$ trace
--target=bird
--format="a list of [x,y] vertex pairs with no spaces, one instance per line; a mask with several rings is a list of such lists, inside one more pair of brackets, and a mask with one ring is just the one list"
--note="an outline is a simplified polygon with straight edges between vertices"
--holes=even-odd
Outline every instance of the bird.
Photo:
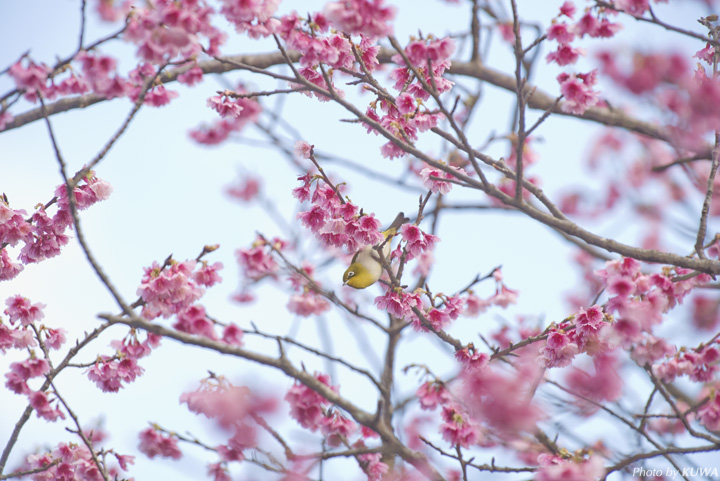
[[[373,246],[367,245],[360,249],[353,257],[350,265],[343,274],[343,284],[356,289],[363,289],[372,285],[380,279],[383,269],[378,253]],[[390,258],[392,237],[397,233],[399,227],[410,220],[401,211],[387,229],[383,231],[382,254],[386,261]]]

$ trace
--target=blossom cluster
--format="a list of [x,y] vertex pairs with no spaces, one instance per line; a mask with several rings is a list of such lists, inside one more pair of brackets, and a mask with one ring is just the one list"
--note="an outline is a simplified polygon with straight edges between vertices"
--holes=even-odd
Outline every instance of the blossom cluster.
[[[621,24],[611,22],[607,17],[607,12],[599,8],[595,14],[589,8],[582,17],[575,23],[567,23],[564,18],[572,20],[575,14],[575,7],[573,3],[568,1],[561,6],[559,14],[553,21],[546,33],[548,40],[557,42],[557,49],[549,53],[546,58],[549,63],[555,63],[560,66],[575,64],[580,56],[585,54],[585,50],[573,46],[572,42],[585,36],[597,38],[609,38],[614,36],[620,28]],[[557,78],[565,102],[561,105],[564,111],[576,114],[581,114],[587,109],[597,104],[599,100],[597,92],[592,89],[597,84],[597,72],[594,70],[587,73],[562,73]]]
[[[173,327],[180,331],[235,345],[242,345],[243,331],[234,323],[222,325],[208,317],[204,307],[195,302],[205,294],[205,289],[223,281],[218,272],[224,267],[219,261],[211,264],[206,261],[188,260],[180,263],[169,258],[162,267],[156,262],[146,269],[137,292],[143,302],[142,315],[147,319],[154,319],[158,317],[169,318],[175,314],[176,318]],[[258,258],[252,253],[247,253],[241,249],[238,253],[239,258],[249,264]],[[218,327],[222,328],[222,333],[217,332]],[[211,246],[213,251],[217,246]]]
[[[714,58],[714,49],[709,44],[694,55],[700,60],[693,71],[692,66],[681,53],[651,53],[637,54],[627,68],[624,61],[609,52],[602,52],[599,56],[603,73],[620,87],[632,94],[645,97],[665,113],[675,145],[688,149],[697,149],[704,145],[706,133],[719,129],[720,123],[718,108],[720,100],[720,81],[712,73]],[[706,72],[704,65],[709,66],[710,72]]]
[[[303,185],[293,190],[293,196],[301,202],[310,202],[312,207],[306,211],[301,211],[297,217],[325,246],[346,247],[348,251],[355,252],[367,245],[378,245],[384,238],[380,231],[381,223],[372,213],[360,215],[358,207],[354,204],[341,198],[339,193],[334,188],[319,181],[320,177],[309,174],[297,178]],[[313,190],[312,183],[316,184]]]
[[322,314],[330,309],[330,304],[318,293],[319,283],[313,279],[314,267],[307,262],[303,262],[300,272],[292,274],[290,280],[292,286],[295,293],[291,297],[287,305],[288,310],[300,316],[305,317]]
[[[204,124],[190,130],[189,135],[196,142],[206,145],[216,145],[222,143],[232,134],[241,131],[246,125],[254,123],[262,112],[262,107],[257,101],[251,98],[239,97],[232,98],[228,95],[224,94],[208,98],[207,105],[217,112],[222,117],[208,125]],[[241,84],[236,89],[234,93],[240,95],[246,93],[245,87]]]
[[210,265],[205,262],[198,262],[194,260],[179,262],[170,259],[164,266],[154,262],[151,266],[144,269],[144,275],[136,292],[144,302],[142,314],[145,318],[151,320],[161,316],[166,319],[175,314],[179,314],[188,308],[204,294],[204,287],[210,287],[221,280],[217,273],[222,267],[221,262]]
[[8,371],[5,375],[6,379],[5,386],[14,393],[27,396],[30,405],[36,412],[37,416],[49,421],[55,421],[60,418],[65,419],[65,414],[59,409],[59,400],[49,391],[31,388],[28,382],[34,378],[42,378],[51,372],[51,364],[44,358],[39,358],[33,348],[38,346],[38,340],[47,350],[58,350],[65,341],[65,330],[49,328],[39,323],[44,317],[42,310],[46,305],[39,303],[34,304],[27,298],[17,295],[6,299],[7,308],[3,311],[9,320],[9,325],[4,324],[0,318],[0,353],[5,353],[8,349],[29,350],[29,357],[24,360],[11,363]]
[[271,397],[262,397],[253,392],[247,387],[234,385],[222,377],[212,375],[202,381],[198,389],[183,393],[180,398],[180,403],[185,403],[190,411],[214,420],[218,425],[231,434],[225,443],[219,445],[214,448],[220,458],[220,462],[208,465],[208,471],[214,471],[222,477],[225,471],[224,464],[234,461],[243,461],[246,457],[245,452],[256,447],[258,440],[257,425],[263,425],[260,417],[274,413],[277,408],[276,400]]
[[[33,472],[29,477],[34,481],[78,480],[97,481],[103,480],[103,474],[98,467],[96,454],[92,453],[83,443],[59,443],[55,448],[46,452],[28,455],[24,461],[21,470]],[[121,473],[128,470],[128,464],[134,464],[134,456],[122,455],[108,449],[107,454],[113,456],[117,462],[117,465],[106,464],[107,476],[113,479],[119,479],[125,476]],[[104,437],[104,433],[95,431],[85,434],[86,438],[91,440],[95,446]],[[105,458],[105,462],[109,461],[109,456]]]
[[474,362],[464,361],[461,373],[462,385],[458,393],[471,417],[474,421],[490,428],[496,435],[509,440],[517,439],[524,432],[533,432],[538,422],[546,416],[546,409],[533,399],[532,394],[543,374],[541,367],[536,362],[537,350],[531,346],[517,352],[518,357],[513,358],[514,370],[507,371],[495,366],[489,365],[485,356],[477,356]]
[[441,417],[443,421],[439,428],[442,437],[452,445],[467,448],[478,443],[481,437],[480,428],[470,417],[463,405],[455,399],[443,383],[437,379],[423,383],[415,393],[422,410],[433,410],[441,406]]
[[[439,39],[431,38],[414,40],[403,49],[409,65],[399,53],[391,59],[401,66],[396,68],[389,74],[394,83],[394,88],[400,92],[393,102],[384,99],[373,103],[366,111],[366,116],[394,135],[401,142],[415,142],[418,138],[418,134],[435,127],[442,116],[431,111],[427,107],[421,108],[431,95],[425,86],[439,94],[449,91],[455,83],[442,77],[451,64],[450,58],[455,49],[455,45],[450,37]],[[405,155],[405,151],[394,142],[390,141],[382,146],[381,152],[384,157],[391,159]],[[373,125],[366,124],[367,131],[377,135],[378,131]]]
[[608,325],[605,314],[600,306],[594,305],[586,310],[581,308],[574,318],[575,323],[573,330],[569,321],[551,327],[548,331],[546,345],[539,351],[541,363],[546,367],[564,367],[569,365],[577,354],[598,349],[598,345],[602,342],[599,337],[600,332]]
[[470,289],[465,299],[465,308],[463,314],[467,316],[475,317],[484,312],[491,306],[497,306],[502,308],[506,308],[511,305],[516,303],[519,294],[518,291],[510,288],[504,283],[502,271],[496,268],[492,276],[495,281],[495,293],[491,296],[485,299],[481,298]]
[[[82,50],[72,59],[78,66],[68,70],[67,77],[62,71],[56,71],[44,64],[38,64],[29,59],[21,59],[8,70],[19,91],[24,92],[24,96],[27,100],[36,102],[39,96],[51,100],[56,98],[93,92],[107,99],[126,97],[136,102],[144,92],[144,104],[153,107],[162,107],[178,96],[177,92],[168,90],[161,84],[148,82],[155,77],[158,71],[154,65],[146,62],[140,63],[124,77],[118,73],[116,59],[98,52]],[[12,120],[10,112],[4,112],[3,125]]]
[[127,27],[123,34],[124,39],[138,46],[137,56],[148,62],[159,64],[170,61],[177,62],[192,58],[204,50],[199,40],[203,37],[208,38],[208,44],[205,50],[211,55],[217,55],[219,46],[225,41],[225,34],[210,23],[213,10],[204,0],[186,0],[179,2],[168,0],[160,0],[152,3],[152,8],[134,8],[128,20]]
[[89,367],[87,371],[88,379],[96,384],[96,386],[104,392],[117,392],[127,384],[133,382],[144,373],[144,369],[138,364],[138,360],[149,355],[153,349],[159,346],[161,337],[148,332],[145,341],[139,341],[136,331],[132,331],[121,341],[116,340],[111,342],[111,346],[116,349],[114,356],[99,355],[93,365]]
[[[330,403],[321,395],[312,389],[300,383],[295,383],[284,397],[291,409],[291,416],[303,427],[313,432],[320,430],[330,446],[338,446],[348,439],[357,429],[356,425],[337,410],[330,408]],[[329,375],[316,373],[315,378],[337,393],[338,387],[331,385]]]
[[[13,279],[24,269],[23,264],[36,263],[57,256],[63,247],[69,242],[69,238],[65,233],[68,228],[72,228],[73,218],[65,184],[61,184],[55,190],[56,212],[51,218],[46,211],[46,207],[41,206],[27,219],[27,211],[10,208],[6,198],[0,196],[0,281]],[[112,187],[105,181],[96,177],[94,172],[89,172],[73,190],[75,205],[78,210],[83,210],[100,201],[107,199],[112,191]],[[19,263],[11,259],[7,247],[14,247],[22,244],[18,257]]]
[[616,317],[612,332],[612,340],[625,344],[640,340],[642,331],[651,333],[653,327],[661,323],[664,314],[681,302],[691,291],[694,287],[710,281],[710,275],[704,274],[675,282],[670,278],[674,275],[681,276],[690,272],[686,269],[678,268],[660,273],[644,274],[638,261],[626,257],[620,260],[607,262],[605,268],[595,272],[599,275],[611,296],[606,304],[608,312],[614,313]]
[[241,268],[243,276],[248,279],[254,281],[258,281],[266,277],[275,277],[279,268],[271,253],[273,249],[281,251],[288,245],[283,241],[277,238],[269,242],[259,236],[250,248],[241,248],[236,251],[236,257]]
[[150,458],[154,458],[155,456],[168,457],[174,459],[179,459],[183,456],[177,444],[177,438],[170,435],[164,435],[152,426],[139,433],[140,443],[137,448],[144,454]]
[[693,350],[683,349],[677,352],[674,356],[667,358],[662,362],[652,366],[653,373],[664,382],[671,382],[680,376],[687,375],[693,382],[705,383],[713,380],[720,371],[720,349],[712,345],[705,345]]
[[[501,272],[498,268],[493,274],[496,284],[496,293],[488,299],[483,299],[479,297],[472,291],[450,296],[440,293],[432,299],[432,305],[428,305],[424,302],[423,291],[419,289],[411,293],[405,292],[399,289],[388,289],[384,295],[375,298],[375,303],[377,307],[400,319],[410,322],[416,330],[426,332],[430,330],[443,330],[462,315],[475,316],[486,310],[489,306],[496,305],[504,308],[517,301],[517,292],[509,288],[504,284]],[[406,243],[404,248],[407,252],[422,256],[426,249],[431,249],[438,239],[431,235],[423,232],[416,226],[406,224],[401,228],[402,238]],[[416,315],[415,309],[420,311],[420,316]]]
[[[320,431],[327,444],[332,447],[351,444],[356,450],[366,448],[364,441],[378,436],[378,434],[362,425],[360,431],[360,437],[352,445],[349,440],[358,432],[358,426],[344,415],[319,393],[307,386],[297,382],[286,393],[285,399],[290,406],[290,415],[304,428],[312,432]],[[389,468],[386,464],[382,462],[380,453],[368,453],[357,456],[358,463],[368,477],[368,481],[379,481]],[[327,374],[317,373],[314,376],[316,380],[325,385],[333,391],[338,393],[338,387],[331,384],[330,378]]]

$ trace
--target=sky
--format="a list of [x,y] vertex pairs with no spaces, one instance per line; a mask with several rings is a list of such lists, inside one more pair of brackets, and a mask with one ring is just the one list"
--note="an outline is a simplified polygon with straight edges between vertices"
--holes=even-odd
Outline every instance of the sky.
[[[285,310],[288,295],[270,286],[261,286],[256,304],[244,307],[229,301],[240,280],[233,252],[252,243],[257,231],[269,237],[288,233],[260,208],[231,202],[223,190],[240,172],[264,178],[263,195],[274,204],[287,224],[298,230],[297,205],[290,193],[300,172],[274,149],[258,145],[264,135],[252,127],[219,149],[195,145],[187,136],[188,130],[215,117],[204,101],[226,85],[213,77],[194,89],[172,85],[181,95],[167,107],[143,109],[95,172],[114,186],[112,197],[82,213],[82,224],[93,253],[125,298],[133,301],[143,268],[172,254],[178,261],[195,257],[207,243],[222,246],[207,259],[224,263],[223,283],[209,291],[202,301],[214,316],[248,327],[252,321],[263,331],[293,335],[304,342],[328,347],[322,339],[333,338],[333,351],[373,367],[378,360],[366,355],[368,345],[381,353],[382,345],[371,328],[335,315],[298,319]],[[519,303],[508,311],[495,310],[457,326],[455,334],[469,338],[523,314],[543,324],[564,318],[573,311],[563,298],[579,281],[565,241],[548,229],[517,214],[489,212],[477,217],[453,212],[443,216],[432,281],[435,291],[455,292],[475,277],[501,264],[507,285],[520,292]],[[103,393],[84,379],[83,369],[64,373],[57,380],[86,425],[101,421],[112,434],[111,444],[121,453],[136,454],[137,434],[151,421],[170,428],[212,438],[205,425],[178,403],[179,395],[213,370],[239,383],[264,383],[269,391],[283,395],[290,382],[267,369],[164,341],[162,348],[141,363],[147,373],[119,394]],[[45,321],[49,326],[63,327],[76,336],[98,325],[97,314],[118,311],[112,300],[91,269],[74,240],[59,257],[27,267],[16,281],[0,284],[0,301],[17,293],[46,304]],[[4,69],[29,49],[34,59],[50,63],[74,50],[77,40],[80,2],[68,0],[35,0],[31,2],[0,2],[0,69]],[[281,111],[283,122],[292,125],[301,137],[321,150],[365,165],[390,176],[402,176],[407,164],[402,160],[387,161],[379,156],[380,139],[363,134],[358,126],[337,121],[350,115],[300,95],[290,98],[263,100],[267,111]],[[13,207],[31,211],[36,203],[47,202],[61,179],[43,122],[0,134],[0,192],[6,192]],[[596,188],[583,165],[595,127],[573,119],[552,118],[538,130],[536,148],[542,161],[534,168],[551,196],[571,180],[590,189]],[[111,101],[51,118],[70,171],[78,170],[101,149],[132,107],[127,99]],[[350,199],[388,224],[399,210],[409,214],[417,210],[417,192],[397,192],[381,182],[329,161],[325,169],[349,184]],[[396,36],[403,42],[418,31],[442,35],[463,31],[468,9],[435,1],[397,1]],[[486,85],[482,107],[476,112],[471,134],[479,143],[491,134],[504,135],[509,131],[513,96]],[[136,479],[169,477],[182,481],[204,477],[204,463],[192,462],[203,453],[185,448],[186,458],[180,462],[150,461],[139,454],[132,472]],[[30,450],[66,437],[60,424],[50,425],[33,418],[22,434],[10,465]],[[441,360],[447,349],[421,336],[411,338],[401,352],[398,365],[415,361],[420,353],[437,353],[439,372],[452,372],[452,363]],[[3,443],[25,405],[23,398],[0,389],[0,439]],[[642,24],[631,25],[617,41],[633,47],[649,44],[684,48],[678,37],[650,36]],[[365,395],[367,385],[341,369],[333,368],[343,393],[371,410],[376,400]],[[523,17],[547,25],[561,1],[518,1]],[[232,33],[224,53],[271,51],[269,42],[256,43]],[[111,354],[110,340],[122,338],[126,330],[118,328],[100,338],[80,361],[89,363],[95,353]],[[514,62],[509,47],[496,44],[486,63],[509,72]],[[532,81],[557,94],[554,78],[561,70],[541,62]],[[341,293],[342,264],[337,262],[320,273],[322,285]],[[689,29],[697,15],[659,5],[659,10]],[[226,78],[262,88],[280,87],[256,76],[233,73]],[[89,12],[87,39],[96,39],[111,30]],[[121,68],[130,65],[132,48],[122,45],[105,50],[120,56]],[[607,234],[634,238],[633,228],[615,223],[605,226]],[[369,310],[380,289],[374,287],[356,297],[360,305]],[[315,11],[323,2],[288,2],[282,8]],[[298,262],[303,252],[316,262],[324,258],[308,246],[293,255]],[[328,369],[321,360],[304,356],[308,370]],[[459,202],[474,200],[474,193],[455,191],[450,199]],[[507,156],[507,143],[490,148],[490,155]],[[0,357],[0,368],[20,358],[16,352]],[[290,146],[298,137],[280,127],[280,133]],[[0,93],[11,87],[6,75],[1,76]],[[591,57],[583,60],[580,69],[595,66]],[[440,153],[437,143],[427,142],[428,150]],[[412,387],[417,380],[409,375],[405,385]],[[302,437],[298,427],[290,427],[293,436]]]

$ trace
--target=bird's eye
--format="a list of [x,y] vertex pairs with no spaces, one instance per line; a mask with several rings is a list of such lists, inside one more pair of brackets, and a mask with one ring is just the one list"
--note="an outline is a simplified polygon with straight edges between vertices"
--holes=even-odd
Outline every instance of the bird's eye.
[[349,271],[347,275],[348,279],[354,276],[355,274],[355,272],[353,271]]

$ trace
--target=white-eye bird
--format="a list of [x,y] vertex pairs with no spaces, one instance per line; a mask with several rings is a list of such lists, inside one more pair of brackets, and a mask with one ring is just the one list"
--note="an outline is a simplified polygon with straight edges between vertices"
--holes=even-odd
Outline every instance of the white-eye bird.
[[[356,289],[364,289],[378,281],[382,275],[383,269],[378,253],[373,246],[367,245],[360,249],[353,257],[350,265],[344,273],[343,278],[343,285],[347,285]],[[383,239],[382,253],[385,260],[389,262],[390,258],[392,239],[388,238],[394,236],[400,226],[410,220],[401,211],[387,229],[383,231]]]

